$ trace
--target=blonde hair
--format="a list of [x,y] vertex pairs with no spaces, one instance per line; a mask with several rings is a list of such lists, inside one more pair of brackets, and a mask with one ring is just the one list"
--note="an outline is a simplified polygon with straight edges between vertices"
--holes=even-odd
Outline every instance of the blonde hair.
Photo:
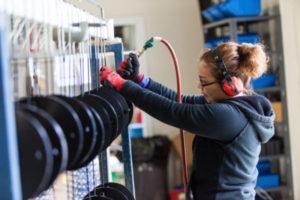
[[[245,43],[239,44],[235,42],[227,42],[219,45],[216,48],[219,54],[222,58],[229,72],[234,75],[239,77],[242,81],[246,89],[250,89],[250,80],[253,78],[257,78],[261,76],[261,75],[267,71],[269,58],[265,52],[265,48],[263,44],[253,44]],[[205,62],[207,66],[211,69],[212,74],[218,79],[220,79],[222,74],[220,69],[216,65],[215,61],[211,52],[207,51],[200,57],[200,61]]]

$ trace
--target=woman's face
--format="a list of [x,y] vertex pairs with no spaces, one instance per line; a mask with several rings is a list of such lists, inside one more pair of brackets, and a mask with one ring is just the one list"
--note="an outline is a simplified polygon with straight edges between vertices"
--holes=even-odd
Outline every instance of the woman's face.
[[224,92],[221,87],[219,81],[214,77],[209,69],[209,67],[204,61],[200,61],[199,64],[198,68],[199,72],[198,74],[199,76],[199,82],[198,87],[202,92],[205,98],[208,103],[213,103],[224,100],[228,98],[229,98]]

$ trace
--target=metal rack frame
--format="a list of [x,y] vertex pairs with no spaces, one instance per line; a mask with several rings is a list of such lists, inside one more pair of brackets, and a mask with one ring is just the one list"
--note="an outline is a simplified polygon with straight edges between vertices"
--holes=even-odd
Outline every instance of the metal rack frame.
[[[134,182],[133,165],[132,158],[131,139],[128,132],[127,128],[122,134],[122,148],[124,165],[125,183],[126,186],[132,193],[135,197],[135,186]],[[106,46],[106,52],[112,52],[114,53],[115,61],[115,65],[119,67],[124,58],[124,51],[123,44],[121,43],[114,43],[116,44],[111,44]],[[104,151],[100,155],[99,154],[101,183],[103,183],[108,182],[109,177],[108,172],[109,174],[108,165],[108,152]],[[97,74],[93,74],[98,72],[98,66],[96,60],[95,54],[93,52],[92,54],[92,58],[90,59],[94,60],[92,63],[91,67],[91,71],[92,85],[96,86],[97,82],[97,80],[93,77],[98,77]],[[91,51],[94,52],[96,51]]]
[[205,24],[203,27],[204,32],[205,34],[207,33],[209,29],[216,28],[218,28],[228,26],[230,27],[230,39],[234,41],[237,41],[237,29],[239,24],[243,24],[245,23],[249,24],[254,23],[267,21],[273,19],[274,19],[279,16],[277,15],[273,15],[275,16],[267,16],[249,17],[239,17],[229,18],[218,21],[213,22]]
[[[7,40],[5,32],[6,29],[4,20],[0,19],[0,99],[0,153],[0,161],[1,165],[0,176],[0,187],[1,197],[4,199],[8,199],[17,200],[22,199],[21,185],[19,167],[19,161],[17,139],[15,122],[13,101],[10,77],[10,69],[8,61],[7,48]],[[135,196],[132,156],[131,145],[131,141],[127,129],[122,134],[122,141],[124,164],[125,182],[127,187],[132,193]],[[108,182],[109,179],[107,151],[105,151],[99,155],[100,163],[100,167],[101,183]],[[119,43],[107,46],[107,51],[114,52],[115,56],[116,66],[118,66],[122,61],[124,57],[123,52],[123,43]],[[94,68],[90,71],[95,73],[95,67],[98,67],[95,62],[90,66]],[[95,74],[91,73],[92,79],[95,85]],[[92,54],[92,59],[95,59],[95,55]]]

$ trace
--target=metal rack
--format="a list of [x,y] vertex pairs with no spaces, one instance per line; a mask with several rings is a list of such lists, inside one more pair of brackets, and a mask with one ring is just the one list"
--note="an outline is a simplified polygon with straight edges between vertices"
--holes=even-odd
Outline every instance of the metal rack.
[[[132,193],[135,197],[135,186],[134,181],[133,166],[132,157],[131,140],[127,128],[122,134],[122,146],[124,162],[125,186],[132,192]],[[120,65],[124,58],[124,51],[123,44],[121,43],[115,43],[117,44],[112,44],[107,46],[106,48],[107,52],[113,52],[115,60],[116,66]],[[101,183],[109,182],[108,181],[108,164],[107,159],[108,153],[104,152],[99,155],[100,165],[101,179]],[[93,65],[91,70],[92,72],[96,72],[95,68],[97,68],[97,65]],[[96,55],[92,54],[92,60],[95,60],[95,56]],[[95,78],[95,74],[92,73],[91,76]],[[94,80],[94,84],[96,84],[98,80]],[[97,63],[95,62],[91,62],[95,64]]]
[[230,32],[230,39],[234,41],[237,41],[237,35],[238,35],[237,31],[238,25],[246,24],[248,25],[252,23],[264,22],[270,20],[277,18],[278,16],[274,15],[276,16],[267,16],[249,17],[241,17],[229,18],[214,22],[208,23],[203,26],[203,29],[205,34],[207,33],[209,29],[218,28],[222,27],[229,26]]
[[[0,162],[0,169],[0,186],[1,198],[6,199],[18,200],[22,198],[20,175],[18,150],[15,122],[13,99],[11,82],[10,77],[11,77],[10,72],[11,69],[8,61],[9,57],[7,51],[9,53],[7,43],[8,39],[6,32],[8,24],[6,24],[8,20],[6,19],[7,13],[0,11],[0,96]],[[127,129],[122,134],[122,141],[124,164],[125,182],[127,187],[135,197],[135,192],[133,172],[133,168],[131,148],[131,142]],[[99,155],[100,165],[101,183],[109,182],[108,161],[108,157],[107,150]],[[106,46],[108,52],[113,52],[115,56],[116,66],[118,66],[122,61],[124,57],[123,52],[123,45],[122,42]],[[92,81],[98,81],[93,79],[97,74],[90,73]],[[95,69],[98,65],[90,65]],[[95,70],[91,70],[91,72],[95,72]],[[95,57],[91,58],[95,60]]]
[[[282,58],[279,62],[280,65],[279,70],[280,78],[279,76],[280,81],[280,85],[278,86],[258,89],[254,91],[261,94],[272,93],[280,93],[280,97],[283,108],[282,107],[283,115],[283,121],[279,124],[275,125],[282,127],[284,138],[284,150],[283,154],[270,156],[263,156],[259,159],[268,159],[275,160],[284,159],[286,180],[284,184],[279,186],[279,187],[267,189],[266,191],[271,192],[276,192],[280,191],[287,196],[283,196],[283,198],[293,199],[293,186],[291,170],[291,157],[290,152],[289,133],[288,120],[287,107],[286,94],[284,70],[284,63]],[[276,20],[280,19],[280,15],[275,15],[273,16],[269,16],[247,17],[238,17],[225,19],[218,21],[205,24],[203,26],[204,33],[206,39],[209,32],[209,30],[220,28],[229,27],[230,40],[237,41],[238,31],[238,26],[247,26],[251,24],[266,22],[270,20]],[[278,42],[282,50],[282,46],[281,41]],[[283,52],[277,52],[281,54]],[[275,34],[280,34],[279,32]]]

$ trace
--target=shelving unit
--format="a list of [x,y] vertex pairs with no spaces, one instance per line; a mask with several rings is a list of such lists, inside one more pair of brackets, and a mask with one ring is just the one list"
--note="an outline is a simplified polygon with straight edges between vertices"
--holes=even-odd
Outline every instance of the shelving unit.
[[214,22],[209,23],[204,25],[203,27],[204,33],[207,33],[208,29],[219,28],[227,26],[231,27],[230,28],[230,39],[236,41],[237,39],[237,27],[240,25],[245,24],[250,25],[248,24],[255,23],[264,22],[275,18],[279,16],[259,16],[257,17],[241,17],[229,18]]
[[269,87],[257,89],[255,91],[258,93],[265,93],[276,92],[280,92],[281,89],[280,86],[277,86],[273,87]]
[[260,160],[268,160],[279,159],[284,158],[285,155],[283,154],[278,154],[276,155],[272,155],[260,156]]
[[[271,48],[268,50],[271,59],[275,54],[276,63],[278,67],[278,72],[277,83],[275,86],[271,87],[262,88],[255,90],[256,93],[268,96],[275,96],[275,98],[278,98],[282,105],[282,122],[278,123],[277,121],[275,124],[276,130],[275,135],[281,137],[283,141],[283,150],[280,154],[270,155],[262,155],[259,160],[269,160],[274,163],[278,166],[278,171],[275,171],[280,174],[281,184],[279,187],[265,189],[271,196],[275,193],[280,193],[281,198],[275,197],[275,199],[293,199],[293,190],[291,168],[291,160],[289,138],[289,132],[287,112],[286,91],[285,85],[284,66],[283,58],[281,33],[275,31],[270,29],[270,26],[266,35],[273,36],[276,34],[276,42],[277,48],[272,50],[272,43],[266,45]],[[262,23],[268,23],[273,20],[276,20],[276,26],[280,26],[280,16],[278,12],[278,15],[267,16],[247,17],[241,17],[229,18],[218,21],[207,23],[203,25],[203,29],[206,42],[212,34],[223,33],[225,28],[229,36],[231,41],[237,41],[237,37],[240,30],[247,31],[251,24],[251,28],[256,25]],[[260,34],[260,30],[256,30],[259,34],[263,36],[263,34]],[[271,67],[273,70],[275,69]]]

